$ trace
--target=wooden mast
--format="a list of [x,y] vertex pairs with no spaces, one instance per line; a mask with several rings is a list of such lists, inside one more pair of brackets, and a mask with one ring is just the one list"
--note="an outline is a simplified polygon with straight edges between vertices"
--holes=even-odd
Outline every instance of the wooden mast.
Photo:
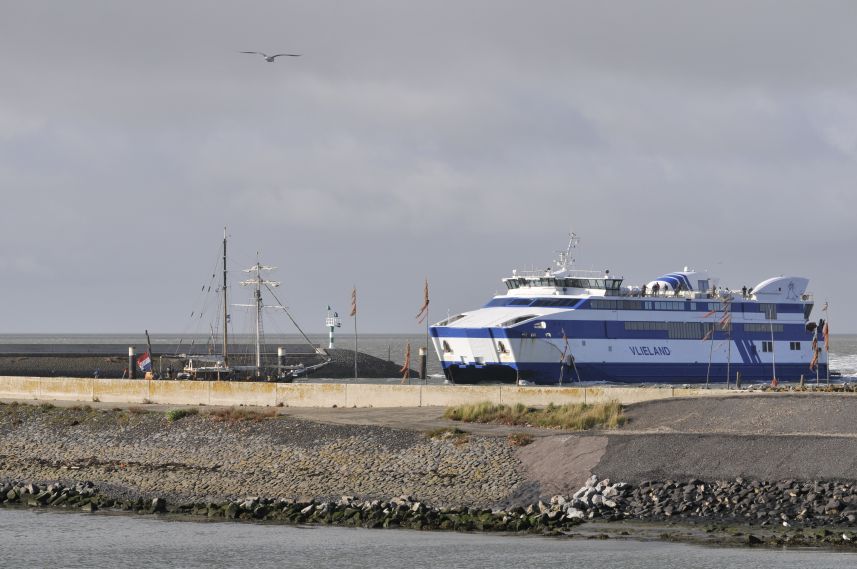
[[222,287],[223,293],[223,364],[226,369],[228,366],[228,320],[227,279],[227,238],[226,227],[224,227],[223,246],[223,255],[222,259],[223,269],[223,283]]

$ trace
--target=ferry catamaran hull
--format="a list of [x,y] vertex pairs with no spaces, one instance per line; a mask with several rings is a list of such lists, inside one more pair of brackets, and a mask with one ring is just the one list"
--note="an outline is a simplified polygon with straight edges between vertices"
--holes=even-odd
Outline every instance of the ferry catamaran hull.
[[[573,237],[568,250],[559,257],[557,270],[506,278],[507,294],[494,297],[484,308],[454,316],[431,327],[432,340],[447,379],[455,383],[505,382],[525,381],[545,385],[595,381],[626,383],[694,383],[734,381],[739,374],[744,382],[797,381],[803,376],[808,382],[827,377],[827,354],[821,347],[821,326],[809,321],[814,301],[807,291],[808,279],[801,277],[776,277],[759,283],[755,288],[736,291],[720,288],[708,274],[687,270],[663,275],[641,287],[622,287],[622,279],[603,273],[595,274],[569,270],[571,248],[577,243]],[[818,364],[810,367],[818,349]]]

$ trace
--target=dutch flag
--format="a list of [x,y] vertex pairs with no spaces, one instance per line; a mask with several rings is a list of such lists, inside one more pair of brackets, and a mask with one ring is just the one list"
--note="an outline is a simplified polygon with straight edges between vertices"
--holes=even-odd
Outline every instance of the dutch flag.
[[152,370],[152,365],[149,353],[145,352],[139,357],[137,361],[137,365],[140,370],[144,372],[148,372]]

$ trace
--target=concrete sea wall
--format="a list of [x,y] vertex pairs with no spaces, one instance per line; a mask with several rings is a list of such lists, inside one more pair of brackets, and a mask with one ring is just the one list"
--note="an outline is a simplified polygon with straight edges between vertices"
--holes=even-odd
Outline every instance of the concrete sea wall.
[[435,385],[405,385],[296,383],[292,384],[239,382],[135,380],[82,378],[53,378],[0,376],[0,399],[87,401],[188,405],[326,407],[409,407],[448,406],[489,401],[493,403],[539,405],[573,403],[591,403],[615,400],[623,404],[629,404],[669,398],[738,395],[746,392],[736,390],[666,387],[651,388],[643,387],[548,387],[492,385],[481,386]]

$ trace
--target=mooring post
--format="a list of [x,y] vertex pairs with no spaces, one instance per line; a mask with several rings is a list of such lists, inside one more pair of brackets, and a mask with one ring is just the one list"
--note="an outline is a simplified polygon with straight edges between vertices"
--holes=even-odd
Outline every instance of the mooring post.
[[136,351],[133,346],[129,346],[128,351],[128,378],[132,379],[136,379]]
[[424,347],[420,347],[419,350],[420,379],[425,382],[427,378],[427,349]]
[[737,371],[736,374],[736,389],[741,389],[742,378],[742,374],[741,371]]

